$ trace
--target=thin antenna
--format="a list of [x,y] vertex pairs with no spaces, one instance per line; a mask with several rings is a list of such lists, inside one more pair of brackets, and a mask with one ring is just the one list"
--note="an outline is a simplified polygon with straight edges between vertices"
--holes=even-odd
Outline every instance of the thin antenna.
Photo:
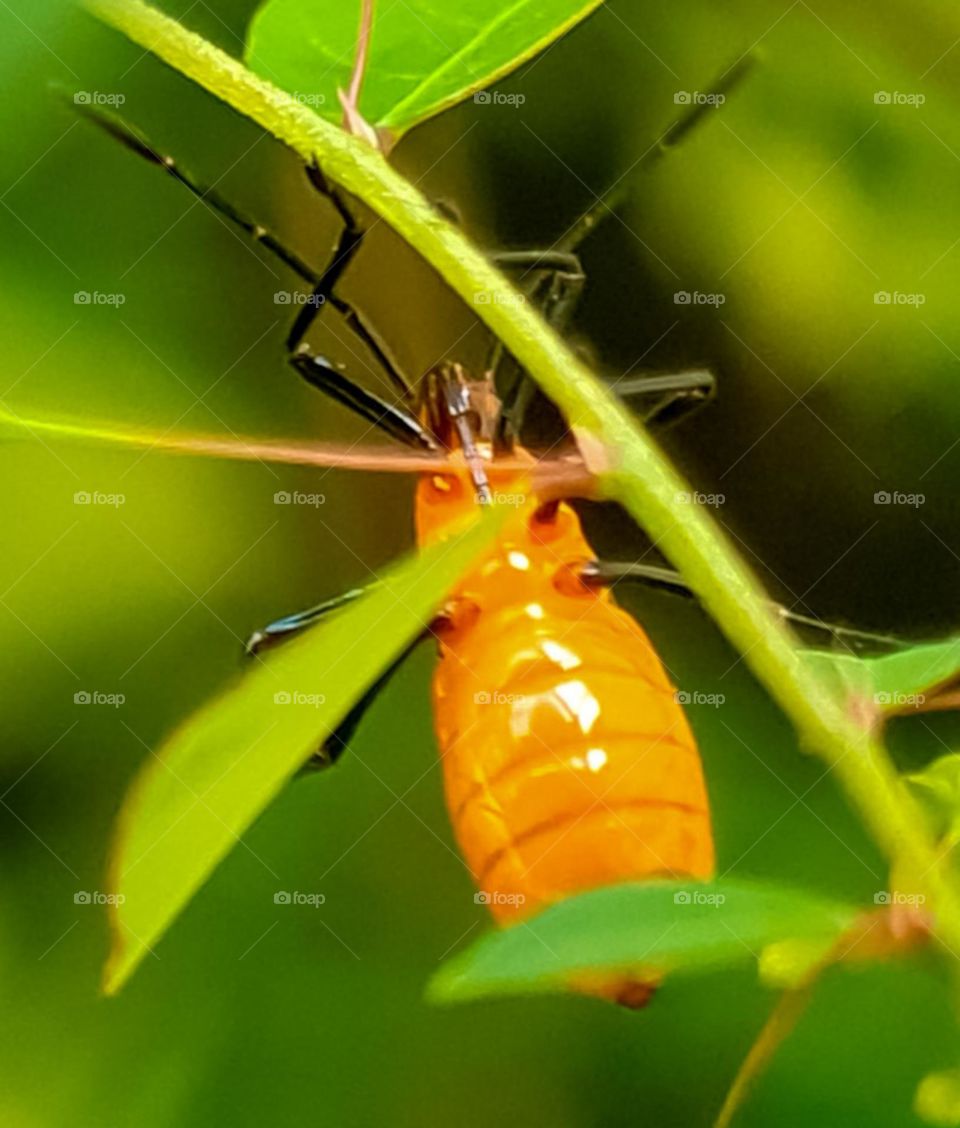
[[358,32],[357,49],[349,86],[346,92],[338,88],[338,96],[344,111],[342,127],[346,132],[363,137],[376,148],[382,148],[381,139],[377,132],[361,114],[359,108],[359,102],[366,70],[369,47],[372,33],[374,0],[362,0],[360,24]]
[[553,247],[556,251],[573,252],[594,229],[613,212],[617,211],[629,198],[632,193],[635,179],[648,171],[681,142],[713,111],[718,109],[724,104],[727,95],[738,86],[757,62],[756,54],[751,50],[724,72],[708,92],[670,124],[658,141],[583,215]]
[[[0,440],[63,441],[182,455],[364,471],[440,475],[451,468],[448,457],[427,452],[407,453],[381,447],[294,440],[265,440],[239,435],[181,434],[156,431],[119,422],[23,415],[0,403]],[[491,480],[508,482],[520,475],[528,475],[531,491],[549,497],[593,496],[594,477],[579,459],[568,456],[530,464],[528,459],[506,457],[488,465],[485,470]]]
[[358,108],[366,67],[373,20],[373,0],[363,0],[356,56],[350,83],[346,96],[348,101],[353,107]]

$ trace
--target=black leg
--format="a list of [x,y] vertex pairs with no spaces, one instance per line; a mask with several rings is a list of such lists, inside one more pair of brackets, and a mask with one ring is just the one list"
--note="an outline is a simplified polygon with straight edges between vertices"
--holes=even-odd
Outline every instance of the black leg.
[[133,152],[165,171],[203,203],[222,215],[233,224],[267,249],[305,281],[315,286],[321,277],[296,254],[285,247],[263,226],[237,209],[214,188],[203,184],[179,166],[173,158],[162,154],[121,118],[104,110],[87,105],[78,105],[73,108],[83,117],[100,128]]
[[[432,633],[428,629],[413,640],[366,691],[324,743],[319,751],[312,756],[301,771],[321,770],[334,764],[345,749],[368,709],[393,674],[421,641]],[[252,635],[244,647],[248,656],[258,655],[264,651],[302,633],[328,616],[368,593],[375,584],[364,588],[352,589],[313,608],[277,620]]]
[[439,449],[436,440],[411,411],[403,407],[390,404],[353,381],[338,370],[328,360],[311,352],[307,346],[302,345],[289,359],[299,374],[313,386],[361,416],[394,438],[410,446],[428,450]]
[[334,764],[346,750],[362,720],[380,693],[395,673],[412,652],[431,632],[427,631],[415,638],[386,669],[355,704],[343,720],[326,740],[319,751],[312,756],[302,770],[308,772],[322,770]]
[[534,249],[496,252],[490,256],[493,264],[507,271],[522,271],[521,282],[532,272],[538,276],[528,296],[538,307],[546,320],[559,332],[564,331],[580,298],[586,279],[579,257],[571,252]]
[[[579,572],[580,580],[589,585],[611,587],[623,581],[637,582],[689,598],[696,597],[680,573],[668,567],[638,562],[594,561],[583,566]],[[788,609],[779,604],[773,604],[774,609],[784,620],[804,630],[817,632],[845,645],[855,652],[871,649],[889,650],[903,647],[904,641],[894,637],[833,624]]]
[[463,227],[463,222],[461,213],[455,202],[442,198],[435,198],[432,202],[435,209],[442,218],[456,227]]
[[[495,264],[508,268],[552,271],[552,278],[543,296],[542,309],[546,318],[560,333],[566,328],[586,280],[576,251],[584,240],[609,215],[618,209],[629,197],[636,175],[645,171],[686,138],[707,116],[710,111],[723,103],[753,66],[756,58],[750,51],[724,72],[712,89],[713,96],[693,103],[672,122],[661,137],[606,194],[594,203],[549,250],[504,252],[492,257]],[[504,409],[497,437],[499,448],[509,450],[512,446],[524,415],[537,392],[528,375],[495,343],[488,368],[502,377],[505,363],[513,366],[512,379],[504,396]],[[667,397],[650,410],[646,417],[648,422],[671,423],[712,395],[712,382],[698,387],[666,389]]]
[[325,358],[314,353],[304,340],[322,305],[329,303],[342,314],[347,324],[374,355],[408,405],[413,402],[412,390],[386,346],[357,310],[335,292],[336,285],[362,245],[364,231],[341,193],[328,183],[316,165],[307,168],[311,183],[333,203],[343,223],[342,231],[334,254],[328,266],[317,280],[310,298],[298,314],[287,337],[290,362],[297,372],[312,385],[346,406],[393,437],[412,446],[430,450],[438,449],[434,437],[421,425],[413,411],[404,406],[393,405],[356,383],[337,369]]
[[386,345],[374,329],[353,305],[335,293],[333,289],[363,243],[365,232],[342,193],[326,180],[319,168],[314,165],[308,167],[307,172],[312,185],[333,204],[344,225],[334,254],[329,264],[316,282],[311,299],[300,311],[287,338],[287,349],[292,353],[302,347],[303,339],[318,314],[320,306],[328,302],[343,316],[347,324],[375,357],[403,398],[410,403],[413,397],[412,388]]
[[349,604],[368,592],[370,587],[352,589],[305,611],[296,613],[276,620],[252,634],[245,644],[245,653],[249,656],[254,656],[273,645],[302,632],[337,610]]
[[[494,264],[508,270],[522,270],[525,275],[536,272],[537,278],[528,295],[548,322],[560,333],[565,331],[582,294],[586,279],[578,256],[572,253],[549,250],[520,250],[500,252],[490,256]],[[511,450],[531,404],[539,390],[522,368],[506,351],[499,341],[494,341],[485,367],[498,387],[502,389],[502,408],[495,441],[498,450]]]
[[582,243],[609,215],[614,213],[626,203],[634,192],[636,178],[647,172],[701,124],[709,115],[724,104],[728,95],[739,85],[756,63],[756,56],[751,49],[726,69],[711,89],[709,97],[688,104],[687,108],[668,126],[657,142],[648,148],[602,197],[597,197],[593,203],[568,230],[556,245],[562,251],[576,251]]
[[[296,350],[323,304],[328,302],[343,316],[346,323],[373,355],[404,398],[411,399],[410,387],[385,345],[353,306],[333,292],[333,288],[362,242],[363,232],[339,193],[327,185],[318,169],[309,169],[311,181],[334,205],[345,225],[333,259],[322,273],[317,272],[295,253],[289,250],[262,225],[238,209],[213,188],[205,185],[179,166],[173,158],[163,155],[119,117],[98,108],[80,105],[78,112],[133,152],[165,171],[201,201],[267,249],[313,288],[311,297],[300,310],[288,337],[288,350]],[[312,383],[326,392],[329,384],[342,384],[347,379],[337,372],[331,382],[326,381],[324,370],[331,367],[318,357],[316,367],[309,361],[295,367]],[[382,405],[377,419],[392,414],[392,408],[368,393],[368,401]],[[387,428],[396,437],[403,437],[408,427],[392,428],[388,421]],[[413,438],[415,445],[428,445],[419,438]],[[330,392],[343,403],[347,397]],[[371,418],[368,410],[360,410],[365,417]],[[311,357],[309,350],[303,349],[307,357]]]
[[624,400],[639,399],[643,402],[641,415],[645,424],[663,427],[672,425],[702,407],[714,397],[716,390],[716,377],[709,371],[702,368],[663,375],[643,375],[621,379],[615,382],[612,389]]

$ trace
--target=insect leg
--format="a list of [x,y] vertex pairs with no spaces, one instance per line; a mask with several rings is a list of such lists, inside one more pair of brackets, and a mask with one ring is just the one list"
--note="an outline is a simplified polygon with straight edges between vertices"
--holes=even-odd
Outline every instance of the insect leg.
[[324,742],[320,750],[307,761],[303,771],[310,772],[324,769],[335,763],[347,748],[361,722],[379,694],[397,670],[415,649],[432,632],[428,630],[417,636],[384,671],[380,676],[358,700],[340,723]]
[[375,356],[407,403],[412,402],[412,390],[384,344],[355,308],[334,292],[334,287],[362,245],[364,231],[340,192],[328,183],[318,167],[312,166],[307,170],[312,184],[333,203],[344,224],[333,259],[315,282],[313,291],[295,319],[287,338],[290,363],[307,382],[406,444],[430,450],[438,449],[435,439],[406,406],[393,405],[361,386],[334,367],[326,358],[314,353],[304,340],[322,305],[328,302],[343,315],[347,324]]
[[287,349],[293,353],[299,349],[322,304],[329,302],[344,318],[347,324],[377,360],[403,398],[412,402],[413,392],[411,384],[403,374],[388,347],[375,330],[352,304],[335,293],[334,287],[363,243],[365,231],[343,194],[327,180],[317,165],[310,165],[307,169],[308,176],[315,189],[330,200],[343,222],[343,229],[332,259],[316,282],[311,298],[298,315],[287,338]]
[[215,189],[202,183],[181,167],[172,157],[162,154],[120,117],[100,108],[87,105],[73,107],[78,113],[136,154],[165,171],[203,203],[222,215],[233,224],[266,248],[305,281],[315,286],[320,276],[295,253],[287,249],[262,225],[236,208]]
[[83,105],[76,108],[80,114],[135,153],[166,172],[202,202],[267,249],[314,289],[295,321],[287,346],[292,351],[297,347],[323,304],[327,301],[343,316],[347,324],[370,350],[404,398],[410,397],[410,386],[386,347],[360,313],[351,304],[332,292],[332,288],[362,241],[362,232],[338,193],[327,188],[319,171],[310,170],[312,183],[329,197],[346,225],[332,263],[320,274],[294,252],[288,249],[260,223],[238,209],[215,189],[204,184],[183,168],[170,156],[164,155],[120,117],[97,107]]
[[630,197],[637,178],[653,167],[683,141],[714,111],[724,104],[728,96],[745,78],[757,61],[756,53],[752,50],[743,55],[718,78],[705,98],[689,102],[686,109],[668,126],[657,142],[650,146],[616,182],[584,212],[556,245],[563,250],[574,251],[608,216],[617,212]]
[[331,613],[349,604],[369,591],[370,587],[352,589],[307,610],[283,617],[254,632],[247,641],[244,648],[245,654],[251,657],[279,642],[296,635],[309,628]]
[[[688,598],[695,598],[695,594],[680,574],[668,567],[638,562],[617,562],[596,560],[584,565],[579,569],[579,578],[583,583],[593,586],[612,586],[624,580],[635,581]],[[904,647],[904,640],[895,637],[834,624],[790,610],[779,604],[772,604],[774,609],[785,621],[805,630],[817,632],[843,644],[857,653],[869,648],[887,650]]]
[[[494,256],[494,262],[505,267],[518,266],[532,269],[552,267],[559,272],[573,272],[579,275],[579,282],[568,300],[558,302],[552,318],[549,307],[544,306],[544,314],[560,332],[565,327],[583,286],[583,272],[576,253],[581,243],[607,216],[613,213],[628,199],[637,175],[645,171],[686,138],[706,117],[711,110],[723,104],[728,94],[736,88],[756,62],[753,52],[747,52],[723,73],[714,85],[709,96],[690,105],[666,130],[655,145],[639,158],[629,170],[572,225],[551,251],[507,252]],[[504,409],[497,435],[499,447],[509,450],[512,446],[524,412],[536,393],[529,378],[511,358],[515,376],[504,398]],[[664,402],[652,415],[663,413],[665,420],[672,421],[707,397],[702,389],[673,395],[673,404]],[[495,374],[500,370],[503,348],[495,344],[489,367]]]
[[[399,668],[422,641],[436,637],[438,629],[450,623],[455,610],[448,606],[437,614],[431,623],[409,643],[355,704],[343,720],[325,741],[320,751],[313,756],[305,766],[304,771],[321,770],[333,764],[345,750],[366,713],[378,695]],[[362,592],[350,593],[353,598]]]
[[409,446],[429,450],[436,450],[438,445],[435,439],[410,410],[402,406],[392,404],[364,388],[333,366],[327,359],[312,352],[308,346],[302,344],[289,358],[290,363],[307,382],[372,423],[391,436]]
[[[365,714],[393,674],[421,641],[432,633],[429,629],[415,638],[369,687],[319,749],[304,766],[303,771],[321,770],[332,765],[346,748]],[[302,633],[326,617],[371,591],[375,584],[364,588],[352,589],[303,612],[284,617],[255,632],[246,643],[245,654],[253,656]]]
[[[560,333],[566,329],[582,294],[586,279],[578,255],[568,252],[545,250],[500,251],[491,257],[495,265],[511,270],[522,270],[526,273],[537,272],[539,276],[529,296],[540,309],[545,319]],[[496,437],[497,450],[511,450],[527,412],[538,391],[537,386],[497,339],[493,344],[485,367],[493,380],[503,386],[502,405]]]
[[642,411],[642,420],[649,425],[669,426],[702,407],[715,396],[717,380],[711,371],[703,369],[694,369],[663,375],[642,375],[618,380],[612,388],[623,399],[641,398],[654,401]]
[[[496,252],[490,256],[493,264],[508,271],[523,270],[521,281],[529,274],[535,273],[539,276],[529,296],[538,307],[545,318],[559,333],[564,331],[581,296],[586,279],[579,257],[571,252],[548,250],[526,249]],[[498,342],[493,346],[496,352]]]
[[[643,414],[644,423],[670,426],[714,397],[716,386],[715,376],[707,370],[690,370],[661,376],[641,376],[617,381],[614,389],[623,399],[659,397]],[[530,251],[501,252],[492,258],[498,266],[550,271],[541,299],[544,316],[560,333],[566,328],[583,290],[586,279],[577,255],[563,251]],[[517,374],[503,398],[502,427],[512,429],[514,436],[536,392],[536,386],[518,365],[514,365]],[[492,352],[490,367],[495,374],[503,356],[502,345],[497,341]]]

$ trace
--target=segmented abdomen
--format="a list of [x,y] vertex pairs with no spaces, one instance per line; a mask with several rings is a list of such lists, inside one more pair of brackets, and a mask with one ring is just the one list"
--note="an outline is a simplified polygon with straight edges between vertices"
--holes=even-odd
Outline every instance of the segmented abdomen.
[[434,680],[434,703],[448,806],[463,854],[494,915],[503,923],[569,894],[610,883],[656,876],[711,876],[714,859],[708,804],[699,756],[688,724],[654,649],[636,622],[604,594],[565,599],[552,588],[545,602],[503,605],[481,612],[466,630],[450,632]]

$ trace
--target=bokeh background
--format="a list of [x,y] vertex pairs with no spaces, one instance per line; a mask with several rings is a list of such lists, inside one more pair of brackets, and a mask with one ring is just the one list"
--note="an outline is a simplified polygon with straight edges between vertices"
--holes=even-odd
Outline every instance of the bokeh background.
[[[774,1000],[749,970],[669,983],[648,1011],[634,1015],[576,996],[433,1008],[421,996],[438,962],[489,927],[449,835],[430,725],[427,691],[433,656],[423,647],[382,696],[335,773],[294,782],[237,848],[117,1000],[96,993],[107,942],[104,909],[74,899],[101,890],[112,823],[129,780],[176,722],[236,676],[242,640],[262,623],[363,582],[411,545],[410,481],[87,448],[11,436],[0,445],[6,532],[0,566],[3,737],[0,743],[0,991],[0,1119],[19,1128],[200,1125],[485,1126],[507,1120],[548,1128],[706,1124]],[[583,247],[590,281],[575,332],[606,374],[708,363],[721,381],[718,402],[663,438],[698,490],[725,497],[717,512],[776,598],[828,619],[916,639],[960,627],[958,571],[960,156],[960,20],[950,5],[742,0],[726,5],[616,0],[498,89],[526,96],[523,106],[467,104],[410,133],[393,158],[428,193],[457,204],[467,231],[486,247],[547,245],[654,142],[676,111],[676,93],[700,91],[749,48],[761,61],[727,106],[635,185],[631,205]],[[1,5],[0,167],[2,398],[11,410],[125,420],[155,429],[353,439],[363,427],[301,384],[284,363],[283,338],[292,310],[274,298],[296,281],[161,174],[75,118],[70,103],[78,91],[122,94],[128,120],[319,263],[334,242],[338,223],[289,152],[79,11],[46,0]],[[839,794],[699,610],[675,598],[634,589],[621,595],[643,620],[682,689],[724,695],[722,708],[691,708],[713,800],[721,872],[767,877],[868,902],[888,884],[883,864]],[[741,1118],[744,1125],[911,1125],[911,1093],[922,1073],[958,1060],[945,975],[930,956],[830,977]],[[473,317],[380,225],[345,283],[416,374],[443,358],[479,361],[487,344]],[[238,54],[252,3],[204,0],[168,11]],[[903,722],[892,736],[901,764],[918,765],[956,745],[950,717]],[[591,510],[590,530],[608,554],[633,558],[644,542],[617,512]],[[317,346],[378,382],[335,319],[316,331]],[[277,889],[324,893],[323,908],[273,904]],[[321,508],[274,505],[275,491],[323,492]],[[920,507],[875,504],[878,490],[924,494]],[[723,305],[676,304],[677,291],[723,294]],[[124,494],[123,505],[76,505],[75,493]],[[122,706],[75,704],[76,693],[123,694]],[[77,304],[77,292],[123,295],[123,305]],[[923,295],[923,304],[876,304],[882,291]]]

